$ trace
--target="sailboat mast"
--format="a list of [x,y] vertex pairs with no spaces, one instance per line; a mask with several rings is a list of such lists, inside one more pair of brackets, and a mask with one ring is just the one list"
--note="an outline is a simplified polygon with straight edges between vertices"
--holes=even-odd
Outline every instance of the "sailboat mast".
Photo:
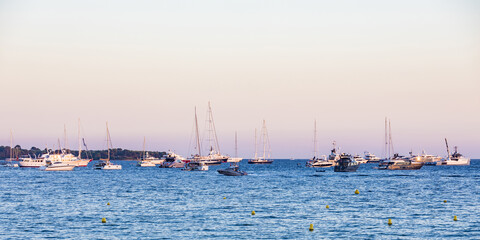
[[388,145],[388,138],[387,134],[388,136],[387,121],[387,117],[385,117],[385,134],[384,138],[385,142],[384,154],[385,159],[389,158]]
[[391,157],[390,153],[391,154],[395,154],[393,143],[392,138],[391,123],[389,119],[389,143],[390,149],[389,147],[390,152],[389,157]]
[[314,125],[314,157],[316,160],[317,156],[317,129],[316,120],[315,118]]
[[66,154],[68,150],[69,152],[68,141],[67,132],[66,128],[66,124],[64,124],[64,146],[65,152]]
[[81,144],[80,129],[80,118],[78,118],[78,143],[79,149],[78,158],[81,159],[81,155],[82,149]]
[[263,120],[263,126],[262,133],[263,131],[262,135],[263,139],[262,138],[263,142],[263,158],[265,161],[266,157],[266,129],[265,120]]
[[255,127],[255,157],[253,158],[257,159],[257,151],[258,153],[257,148],[257,130]]
[[107,142],[107,150],[108,148],[107,153],[108,154],[107,161],[111,160],[110,159],[110,138],[108,124],[108,120],[106,123]]
[[235,130],[235,158],[239,157],[238,156],[237,140],[237,133]]
[[143,160],[145,160],[145,144],[146,140],[144,135],[143,148]]
[[13,158],[13,133],[11,128],[10,130],[10,160],[14,159]]
[[195,109],[195,120],[196,134],[196,138],[198,151],[198,155],[201,156],[200,140],[199,138],[198,123],[197,115],[196,110],[196,106]]

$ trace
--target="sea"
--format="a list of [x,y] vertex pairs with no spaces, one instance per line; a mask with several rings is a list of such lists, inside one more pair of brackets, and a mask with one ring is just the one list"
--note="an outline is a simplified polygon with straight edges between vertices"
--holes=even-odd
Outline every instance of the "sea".
[[[331,167],[322,172],[304,166],[307,160],[279,160],[270,165],[248,165],[245,160],[239,166],[249,175],[232,177],[218,174],[216,170],[228,166],[211,166],[208,172],[187,172],[176,169],[147,168],[137,167],[135,161],[113,161],[123,166],[122,170],[101,171],[93,169],[94,161],[87,167],[78,167],[69,172],[48,172],[32,169],[0,167],[0,239],[235,239],[480,239],[480,160],[472,160],[470,166],[425,166],[419,170],[405,170],[391,171],[374,169],[375,164],[362,164],[357,172],[335,173]],[[313,223],[313,231],[308,230]]]

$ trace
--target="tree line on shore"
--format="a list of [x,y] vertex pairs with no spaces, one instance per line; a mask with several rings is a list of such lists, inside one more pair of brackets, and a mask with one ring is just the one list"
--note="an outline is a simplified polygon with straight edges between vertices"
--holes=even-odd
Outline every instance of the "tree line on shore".
[[[10,153],[12,153],[13,158],[17,159],[22,156],[28,156],[29,154],[32,158],[37,157],[48,152],[52,153],[56,152],[60,152],[59,150],[45,149],[40,149],[36,147],[32,147],[29,149],[22,149],[20,145],[17,145],[11,149],[10,146],[0,146],[0,159],[5,159],[10,158]],[[138,151],[130,150],[119,148],[115,148],[110,150],[110,159],[115,160],[132,160],[139,159],[143,156],[143,151]],[[95,160],[104,159],[108,157],[108,150],[83,150],[81,157],[85,159],[91,159]],[[155,157],[159,158],[166,154],[166,152],[148,151],[149,156]],[[78,157],[78,150],[66,150],[67,152],[72,154]]]

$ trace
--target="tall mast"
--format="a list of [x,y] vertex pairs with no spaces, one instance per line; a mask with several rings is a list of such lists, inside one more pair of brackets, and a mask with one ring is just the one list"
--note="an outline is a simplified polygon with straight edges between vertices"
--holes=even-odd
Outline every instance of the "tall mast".
[[392,153],[395,154],[393,143],[392,138],[391,123],[389,119],[389,143],[391,151],[390,152],[389,157],[391,157],[390,153],[391,155]]
[[266,124],[264,119],[263,121],[262,135],[263,139],[262,138],[263,142],[263,158],[265,161],[266,157]]
[[314,125],[314,157],[316,160],[317,156],[317,131],[316,124],[316,120],[315,118]]
[[146,140],[144,135],[143,148],[143,160],[145,160],[145,144]]
[[257,159],[257,128],[255,128],[255,157],[253,158]]
[[109,163],[110,157],[110,138],[108,125],[108,121],[106,122],[106,126],[107,142],[108,155],[107,160]]
[[209,151],[211,151],[216,150],[213,152],[220,153],[220,150],[214,122],[213,117],[213,110],[212,112],[210,101],[208,103],[208,114],[207,112],[208,118],[208,137],[209,147]]
[[237,140],[237,131],[235,131],[235,158],[239,157],[238,156]]
[[384,154],[385,159],[389,158],[388,145],[388,138],[387,134],[388,136],[387,121],[387,117],[385,117],[385,134],[384,138],[385,142]]
[[81,145],[80,129],[80,118],[78,118],[78,143],[79,149],[78,158],[81,159],[82,146]]
[[11,128],[10,131],[10,159],[8,160],[12,160],[13,158],[13,133]]
[[198,151],[198,155],[201,156],[200,140],[199,138],[198,123],[196,110],[196,106],[195,108],[195,120],[196,134],[196,138]]
[[68,146],[67,133],[66,128],[66,124],[64,124],[64,146],[65,152],[67,152]]

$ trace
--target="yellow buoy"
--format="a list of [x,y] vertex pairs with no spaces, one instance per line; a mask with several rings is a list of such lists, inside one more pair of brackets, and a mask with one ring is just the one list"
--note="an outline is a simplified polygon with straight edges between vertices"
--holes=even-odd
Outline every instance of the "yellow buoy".
[[313,224],[310,224],[309,231],[314,231]]
[[447,203],[447,200],[445,200],[442,202]]
[[109,201],[108,203],[107,201],[107,205],[110,205]]
[[225,197],[222,199],[226,199],[226,197]]
[[252,211],[251,215],[255,215],[256,214],[255,211]]
[[359,190],[357,188],[355,191],[355,194],[359,194]]
[[390,219],[388,219],[388,225],[392,225],[392,220]]
[[329,205],[326,205],[326,209],[329,209]]
[[102,223],[106,223],[106,218],[102,218]]
[[457,216],[455,215],[453,219],[455,221],[457,221]]

